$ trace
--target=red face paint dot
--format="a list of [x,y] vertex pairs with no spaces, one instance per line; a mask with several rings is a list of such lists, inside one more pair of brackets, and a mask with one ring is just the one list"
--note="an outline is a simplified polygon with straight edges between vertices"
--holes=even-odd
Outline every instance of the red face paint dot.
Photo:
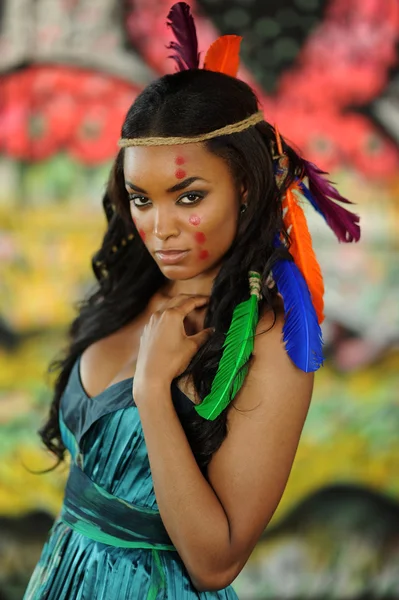
[[180,156],[177,156],[175,160],[175,164],[180,165],[184,164],[185,162],[185,161],[184,157]]
[[198,226],[200,224],[201,220],[199,216],[195,215],[191,215],[189,218],[189,223],[195,226]]
[[143,241],[144,243],[146,236],[145,232],[141,229],[139,230],[139,234],[141,238]]
[[195,236],[196,241],[200,244],[202,244],[206,241],[206,237],[204,233],[202,232],[196,232],[194,238]]
[[200,259],[203,260],[208,258],[209,256],[209,252],[206,250],[201,250],[199,256]]
[[178,179],[182,179],[186,176],[186,172],[182,169],[177,169],[175,173],[176,178]]

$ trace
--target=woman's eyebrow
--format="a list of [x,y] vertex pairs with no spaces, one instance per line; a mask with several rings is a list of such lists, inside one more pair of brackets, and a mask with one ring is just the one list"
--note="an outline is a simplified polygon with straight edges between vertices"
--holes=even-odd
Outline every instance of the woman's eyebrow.
[[[193,176],[182,181],[167,189],[167,193],[171,193],[185,189],[187,187],[196,181],[199,180],[209,183],[207,180],[198,176]],[[143,189],[138,186],[133,184],[129,181],[125,181],[125,185],[129,187],[133,190],[137,192],[147,194],[147,192]]]

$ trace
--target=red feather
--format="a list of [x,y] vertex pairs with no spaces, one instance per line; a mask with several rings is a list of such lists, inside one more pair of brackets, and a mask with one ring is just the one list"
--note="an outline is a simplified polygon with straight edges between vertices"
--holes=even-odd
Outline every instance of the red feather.
[[214,42],[210,46],[206,54],[204,62],[204,69],[223,73],[235,77],[237,74],[239,66],[239,53],[242,37],[235,35],[226,35],[220,37]]

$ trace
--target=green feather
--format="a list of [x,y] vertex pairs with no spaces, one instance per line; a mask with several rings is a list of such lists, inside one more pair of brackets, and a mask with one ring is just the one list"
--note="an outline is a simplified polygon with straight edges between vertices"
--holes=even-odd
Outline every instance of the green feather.
[[215,420],[233,399],[243,384],[248,371],[247,361],[254,347],[254,337],[258,320],[258,301],[260,294],[260,274],[254,271],[249,271],[250,297],[235,307],[231,323],[223,345],[223,352],[210,392],[195,409],[202,417],[208,420]]

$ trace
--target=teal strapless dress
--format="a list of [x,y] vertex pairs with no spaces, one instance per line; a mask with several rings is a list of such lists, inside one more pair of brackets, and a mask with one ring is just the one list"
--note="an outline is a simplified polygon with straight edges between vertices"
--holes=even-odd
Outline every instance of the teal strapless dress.
[[[184,564],[164,528],[156,502],[146,446],[138,411],[132,396],[132,378],[117,382],[93,398],[87,396],[80,380],[80,358],[73,368],[61,399],[59,420],[63,441],[71,455],[71,465],[60,515],[53,524],[22,600],[164,600],[214,599],[239,600],[232,586],[214,592],[198,592],[193,585]],[[193,404],[176,385],[172,385],[172,398],[178,415],[193,409]]]

